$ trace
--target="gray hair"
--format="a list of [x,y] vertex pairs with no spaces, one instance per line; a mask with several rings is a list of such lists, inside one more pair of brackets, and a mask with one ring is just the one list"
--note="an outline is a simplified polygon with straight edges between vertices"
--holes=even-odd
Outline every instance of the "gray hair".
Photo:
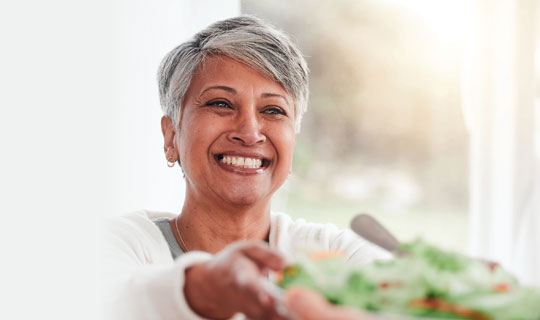
[[185,95],[190,85],[195,72],[200,64],[210,55],[223,55],[244,63],[271,79],[281,84],[293,98],[295,103],[295,128],[299,132],[302,115],[306,111],[309,92],[308,85],[308,69],[307,64],[300,51],[285,34],[258,18],[251,16],[242,16],[216,22],[198,33],[190,40],[176,47],[165,56],[158,70],[158,78],[160,102],[164,114],[169,117],[177,124],[178,107],[183,107]]

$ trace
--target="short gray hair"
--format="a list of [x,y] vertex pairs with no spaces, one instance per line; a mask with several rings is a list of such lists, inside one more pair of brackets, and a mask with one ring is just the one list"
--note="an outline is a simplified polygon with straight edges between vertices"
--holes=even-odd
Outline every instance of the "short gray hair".
[[158,70],[158,78],[160,102],[164,114],[169,117],[177,124],[177,116],[179,107],[183,107],[184,98],[197,68],[210,55],[223,55],[244,63],[271,79],[281,84],[295,101],[295,128],[299,132],[302,115],[307,109],[309,91],[308,86],[308,69],[307,64],[300,51],[292,41],[285,34],[258,18],[246,15],[216,22],[198,33],[190,40],[176,47],[165,56]]

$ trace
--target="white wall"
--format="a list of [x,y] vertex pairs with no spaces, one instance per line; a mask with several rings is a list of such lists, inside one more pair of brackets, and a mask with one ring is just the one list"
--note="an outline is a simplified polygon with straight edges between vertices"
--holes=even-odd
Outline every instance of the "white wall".
[[31,0],[0,2],[0,157],[0,250],[2,258],[0,277],[0,292],[3,300],[0,319],[96,319],[96,243],[99,239],[98,218],[140,208],[148,208],[178,211],[183,197],[182,178],[178,170],[168,170],[162,151],[159,122],[160,116],[155,73],[161,57],[195,31],[215,20],[239,14],[239,0],[217,1],[174,1],[170,0],[136,1],[106,1]]
[[221,1],[136,1],[120,0],[115,2],[114,13],[113,51],[114,55],[113,98],[114,106],[110,113],[115,129],[109,139],[110,145],[108,156],[108,188],[109,204],[105,213],[111,215],[143,208],[180,212],[184,194],[184,185],[180,169],[176,165],[172,170],[166,166],[160,125],[161,111],[157,92],[156,73],[159,63],[166,53],[204,27],[216,20],[238,15],[240,11],[240,4],[238,0]]

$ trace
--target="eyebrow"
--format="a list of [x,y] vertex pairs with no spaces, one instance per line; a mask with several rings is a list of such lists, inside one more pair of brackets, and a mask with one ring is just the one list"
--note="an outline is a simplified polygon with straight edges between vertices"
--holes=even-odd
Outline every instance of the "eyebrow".
[[267,98],[276,97],[283,99],[287,105],[289,104],[288,100],[282,95],[274,93],[264,93],[260,96],[263,98]]
[[235,94],[237,93],[236,90],[230,87],[220,85],[218,86],[212,86],[207,88],[201,92],[201,95],[210,90],[217,89],[223,90],[232,93],[230,94]]

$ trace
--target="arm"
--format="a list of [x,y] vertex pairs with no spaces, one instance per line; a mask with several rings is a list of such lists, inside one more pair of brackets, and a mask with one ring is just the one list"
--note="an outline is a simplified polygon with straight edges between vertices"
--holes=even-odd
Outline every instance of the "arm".
[[294,220],[282,213],[274,213],[273,222],[275,233],[270,236],[271,243],[282,252],[288,256],[293,257],[296,252],[325,250],[330,251],[340,251],[346,254],[347,259],[356,264],[363,265],[379,259],[391,259],[391,254],[361,238],[352,231],[347,229],[340,229],[332,224],[324,224],[307,222],[303,219],[298,219]]
[[[168,261],[160,261],[159,256],[150,248],[143,246],[148,242],[142,241],[136,229],[122,230],[115,229],[106,231],[102,247],[101,276],[101,296],[103,319],[156,319],[160,320],[177,319],[203,319],[190,309],[185,300],[183,292],[185,270],[192,265],[211,260],[212,255],[201,252],[194,252],[186,254],[173,262],[169,255]],[[131,241],[135,237],[138,241]],[[128,236],[124,233],[135,236]]]
[[262,287],[263,275],[269,270],[276,270],[282,268],[283,262],[280,255],[261,243],[246,242],[233,244],[215,256],[200,252],[190,252],[180,257],[173,263],[166,261],[159,261],[159,255],[152,255],[149,248],[145,248],[142,244],[146,243],[135,230],[116,230],[107,236],[103,265],[106,286],[103,291],[105,318],[110,319],[223,319],[228,318],[238,312],[242,312],[254,318],[259,318],[263,315],[271,319],[281,319],[275,312],[273,299],[265,293]]

